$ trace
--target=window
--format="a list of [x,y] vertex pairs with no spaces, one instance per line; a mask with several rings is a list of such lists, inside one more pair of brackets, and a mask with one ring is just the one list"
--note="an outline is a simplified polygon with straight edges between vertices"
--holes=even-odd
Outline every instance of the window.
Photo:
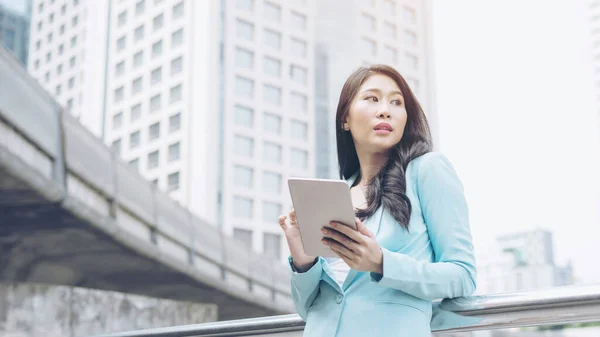
[[142,65],[143,63],[143,51],[138,51],[140,52],[135,53],[133,57],[133,67],[136,68]]
[[130,161],[129,162],[129,166],[133,168],[133,169],[137,171],[138,169],[139,171],[139,158],[136,158]]
[[125,49],[126,43],[126,36],[121,36],[117,41],[117,51],[121,51],[121,50]]
[[174,20],[179,18],[183,16],[184,14],[184,3],[182,0],[181,2],[174,6],[173,5],[172,12],[172,17]]
[[162,39],[161,41],[155,42],[152,46],[152,58],[154,58],[160,56],[162,53]]
[[269,233],[263,233],[263,254],[274,259],[279,259],[281,255],[281,235],[277,234]]
[[251,69],[253,68],[254,59],[254,55],[251,51],[245,50],[247,49],[236,48],[235,57],[236,66],[240,68]]
[[405,30],[404,32],[404,36],[405,44],[411,47],[416,47],[417,45],[417,37],[415,32],[409,30]]
[[131,108],[131,114],[130,118],[131,122],[134,122],[140,119],[141,117],[142,112],[141,109],[141,104],[138,103]]
[[169,132],[171,133],[179,130],[180,129],[181,121],[181,114],[179,113],[176,114],[169,117]]
[[275,77],[280,77],[281,75],[281,63],[280,61],[270,57],[265,57],[263,66],[265,74]]
[[120,27],[126,24],[127,20],[127,11],[122,11],[118,16],[118,27]]
[[291,123],[291,137],[294,139],[303,141],[308,139],[308,127],[306,123],[294,120],[292,120]]
[[40,3],[38,6],[38,12],[41,13],[43,12],[44,8],[44,3]]
[[39,39],[36,43],[36,50],[37,50],[39,51],[41,47],[41,42]]
[[418,68],[418,60],[417,56],[410,54],[406,54],[406,62],[408,66],[415,70],[419,69]]
[[58,96],[62,95],[61,94],[61,85],[57,85],[55,89],[55,94]]
[[170,191],[178,190],[179,188],[179,184],[180,176],[179,172],[174,172],[176,173],[169,174],[167,178],[167,190]]
[[391,63],[396,63],[397,61],[397,50],[391,47],[387,46],[385,46],[384,49],[384,53],[383,57],[386,62]]
[[180,158],[180,143],[178,142],[173,144],[168,147],[168,160],[169,162],[173,162],[179,160]]
[[254,172],[252,168],[247,167],[243,166],[236,166],[238,165],[234,166],[234,184],[241,187],[252,188],[253,186],[253,176]]
[[76,57],[74,56],[70,58],[69,64],[71,68],[74,68],[76,64]]
[[157,94],[150,99],[150,111],[151,113],[156,112],[161,109],[161,95],[159,94]]
[[39,21],[37,27],[39,32],[40,30],[41,32],[43,25],[43,24],[40,20],[40,23]]
[[67,107],[68,109],[72,109],[73,105],[73,99],[69,99],[67,102]]
[[124,87],[122,86],[116,89],[115,88],[114,95],[114,102],[116,103],[121,102],[124,98]]
[[74,16],[72,19],[72,25],[73,27],[77,26],[78,22],[78,16]]
[[281,134],[282,124],[282,118],[279,116],[267,113],[265,113],[263,120],[263,128],[265,132],[277,134]]
[[44,78],[45,78],[45,82],[49,82],[49,78],[50,76],[49,72],[46,72]]
[[282,210],[282,206],[278,203],[268,202],[264,201],[266,202],[263,202],[262,219],[264,222],[275,223],[277,222],[278,218],[281,214]]
[[404,21],[407,23],[412,24],[416,24],[416,14],[414,9],[410,8],[405,6],[403,12]]
[[142,77],[139,77],[132,81],[132,95],[135,94],[136,94],[142,91]]
[[385,13],[392,16],[395,15],[396,9],[396,7],[395,0],[384,0],[383,4],[384,10]]
[[148,170],[149,169],[153,169],[159,166],[159,151],[157,150],[158,151],[154,151],[148,154],[147,163]]
[[180,29],[172,33],[171,40],[171,48],[175,48],[183,44],[184,39],[183,28]]
[[274,143],[265,141],[263,147],[263,160],[268,163],[280,164],[282,160],[282,146]]
[[173,103],[178,102],[182,100],[182,85],[180,84],[176,86],[175,86],[170,89],[170,103]]
[[264,16],[267,20],[271,21],[280,22],[281,18],[281,7],[277,5],[273,4],[269,2],[265,2],[264,5]]
[[62,36],[65,32],[65,26],[64,24],[60,26],[59,31],[59,35],[61,35]]
[[111,149],[118,155],[120,155],[121,151],[121,139],[117,139],[112,142]]
[[47,42],[51,42],[53,38],[53,34],[51,33],[50,32],[47,36]]
[[54,21],[54,14],[50,14],[49,19],[49,23],[53,23]]
[[305,84],[307,83],[307,70],[304,68],[295,65],[291,65],[290,67],[291,79],[296,82],[298,83]]
[[265,29],[264,32],[264,44],[269,47],[271,47],[277,50],[281,49],[281,34],[276,32],[269,29]]
[[235,109],[235,113],[234,122],[236,125],[241,126],[252,128],[254,123],[254,112],[252,109],[245,107],[237,105],[236,105]]
[[57,66],[57,71],[56,69],[57,75],[58,75],[62,74],[62,70],[63,68],[62,64]]
[[145,0],[141,0],[137,2],[135,8],[135,15],[138,16],[144,13],[145,7]]
[[296,149],[291,149],[291,166],[297,168],[304,168],[304,169],[308,168],[308,155],[307,151]]
[[34,64],[35,69],[38,70],[39,68],[40,61],[38,60],[36,60]]
[[375,18],[370,15],[362,13],[362,24],[365,31],[370,32],[375,32],[376,30],[376,23]]
[[129,141],[130,149],[132,149],[137,148],[140,144],[140,140],[141,136],[140,131],[135,131],[135,132],[130,134]]
[[271,172],[264,172],[263,175],[263,189],[265,192],[272,193],[280,194],[282,189],[282,176],[279,174]]
[[292,11],[291,16],[291,25],[294,30],[300,30],[305,31],[306,29],[306,16]]
[[52,53],[50,52],[49,51],[46,55],[46,62],[50,62],[52,58]]
[[393,24],[386,22],[385,22],[383,26],[384,36],[385,36],[389,38],[396,38],[396,26]]
[[296,92],[292,92],[290,98],[290,105],[293,110],[305,114],[307,113],[307,97],[304,95]]
[[135,29],[134,34],[134,39],[136,42],[142,40],[144,37],[144,25],[141,25]]
[[234,208],[233,212],[235,217],[244,218],[250,219],[253,218],[253,199],[238,196],[234,196]]
[[75,47],[77,44],[77,36],[73,36],[75,37],[72,37],[70,43],[71,43],[71,47]]
[[254,1],[252,0],[237,0],[236,3],[235,7],[239,10],[248,11],[253,11]]
[[281,89],[270,85],[264,85],[263,90],[263,97],[265,101],[275,105],[281,105]]
[[125,63],[124,61],[120,61],[115,67],[115,76],[118,77],[122,76],[124,74],[125,68]]
[[365,55],[370,56],[376,56],[376,43],[373,41],[369,39],[364,39],[363,37],[362,42],[364,52],[365,50]]
[[172,60],[171,63],[171,75],[174,75],[180,73],[182,70],[183,65],[183,61],[182,56]]
[[307,47],[305,42],[297,39],[292,38],[291,47],[291,51],[294,56],[299,57],[305,58],[307,54]]
[[236,135],[234,139],[234,153],[240,156],[247,157],[253,157],[253,153],[254,141],[252,138]]
[[68,81],[68,87],[69,89],[73,89],[75,82],[75,81],[74,77],[71,77]]
[[160,67],[158,67],[151,72],[151,85],[154,85],[161,82],[162,78],[162,68]]
[[235,90],[235,94],[241,97],[245,98],[252,99],[254,95],[254,83],[252,80],[238,76],[237,78],[236,76]]
[[159,14],[153,18],[153,29],[154,31],[158,30],[163,27],[164,23],[164,16],[163,14]]
[[241,241],[245,246],[248,250],[252,249],[252,236],[253,232],[250,230],[237,228],[234,228],[233,234],[234,238]]
[[117,130],[121,128],[122,127],[123,119],[123,114],[121,111],[113,116],[112,124],[113,130]]
[[250,23],[245,21],[239,20],[237,20],[236,27],[236,33],[238,37],[247,40],[253,40],[254,38],[254,28],[253,24]]

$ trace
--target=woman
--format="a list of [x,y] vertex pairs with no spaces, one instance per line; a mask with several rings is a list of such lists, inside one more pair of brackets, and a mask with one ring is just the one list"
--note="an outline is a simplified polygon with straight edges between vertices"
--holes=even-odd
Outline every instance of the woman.
[[306,322],[304,336],[312,337],[393,336],[421,337],[431,335],[432,300],[470,295],[475,289],[475,261],[468,220],[468,212],[461,183],[448,160],[441,154],[433,152],[428,123],[420,105],[400,74],[390,66],[376,65],[358,69],[347,80],[342,90],[336,116],[338,159],[341,177],[349,183],[354,206],[357,210],[356,231],[337,223],[323,224],[323,240],[340,258],[334,259],[310,256],[304,253],[293,211],[279,219],[291,252],[289,260],[292,271],[291,286],[294,303],[299,314]]

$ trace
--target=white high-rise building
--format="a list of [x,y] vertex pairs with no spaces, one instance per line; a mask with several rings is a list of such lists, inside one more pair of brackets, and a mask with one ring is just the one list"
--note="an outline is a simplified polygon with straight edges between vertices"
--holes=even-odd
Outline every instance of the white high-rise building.
[[600,0],[588,0],[588,8],[590,24],[592,47],[593,56],[592,54],[593,69],[593,75],[596,92],[597,111],[599,123],[600,127]]
[[318,177],[339,178],[335,134],[335,115],[340,92],[347,77],[361,65],[381,63],[392,66],[400,72],[416,95],[429,120],[435,145],[437,146],[438,138],[432,43],[432,7],[431,0],[319,0],[318,3],[316,31],[316,75],[317,91],[316,95],[317,149],[316,169]]
[[107,19],[109,0],[33,0],[31,19],[28,70],[56,100],[64,106],[97,136],[101,136],[103,127],[104,93],[106,63]]

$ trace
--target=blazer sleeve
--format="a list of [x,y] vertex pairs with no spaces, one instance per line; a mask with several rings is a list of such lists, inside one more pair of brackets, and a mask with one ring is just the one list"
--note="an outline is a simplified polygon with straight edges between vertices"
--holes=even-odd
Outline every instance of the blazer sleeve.
[[323,263],[327,262],[321,257],[319,257],[315,264],[308,270],[304,272],[297,272],[294,268],[291,255],[288,259],[289,265],[291,269],[291,290],[293,303],[300,317],[305,320],[310,306],[319,294],[319,286],[323,273]]
[[383,254],[383,274],[370,273],[371,281],[380,285],[397,289],[419,298],[430,300],[468,296],[474,292],[476,287],[476,271],[474,253],[468,217],[468,210],[462,185],[453,167],[446,157],[439,153],[431,153],[424,156],[418,165],[417,176],[417,190],[421,209],[435,257],[434,262],[416,260],[412,257],[382,248]]

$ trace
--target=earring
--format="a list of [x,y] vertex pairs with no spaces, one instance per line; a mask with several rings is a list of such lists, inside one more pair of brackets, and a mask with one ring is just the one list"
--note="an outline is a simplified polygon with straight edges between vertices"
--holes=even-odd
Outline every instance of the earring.
[[343,124],[343,128],[345,131],[349,131],[350,129],[348,124],[346,123]]

